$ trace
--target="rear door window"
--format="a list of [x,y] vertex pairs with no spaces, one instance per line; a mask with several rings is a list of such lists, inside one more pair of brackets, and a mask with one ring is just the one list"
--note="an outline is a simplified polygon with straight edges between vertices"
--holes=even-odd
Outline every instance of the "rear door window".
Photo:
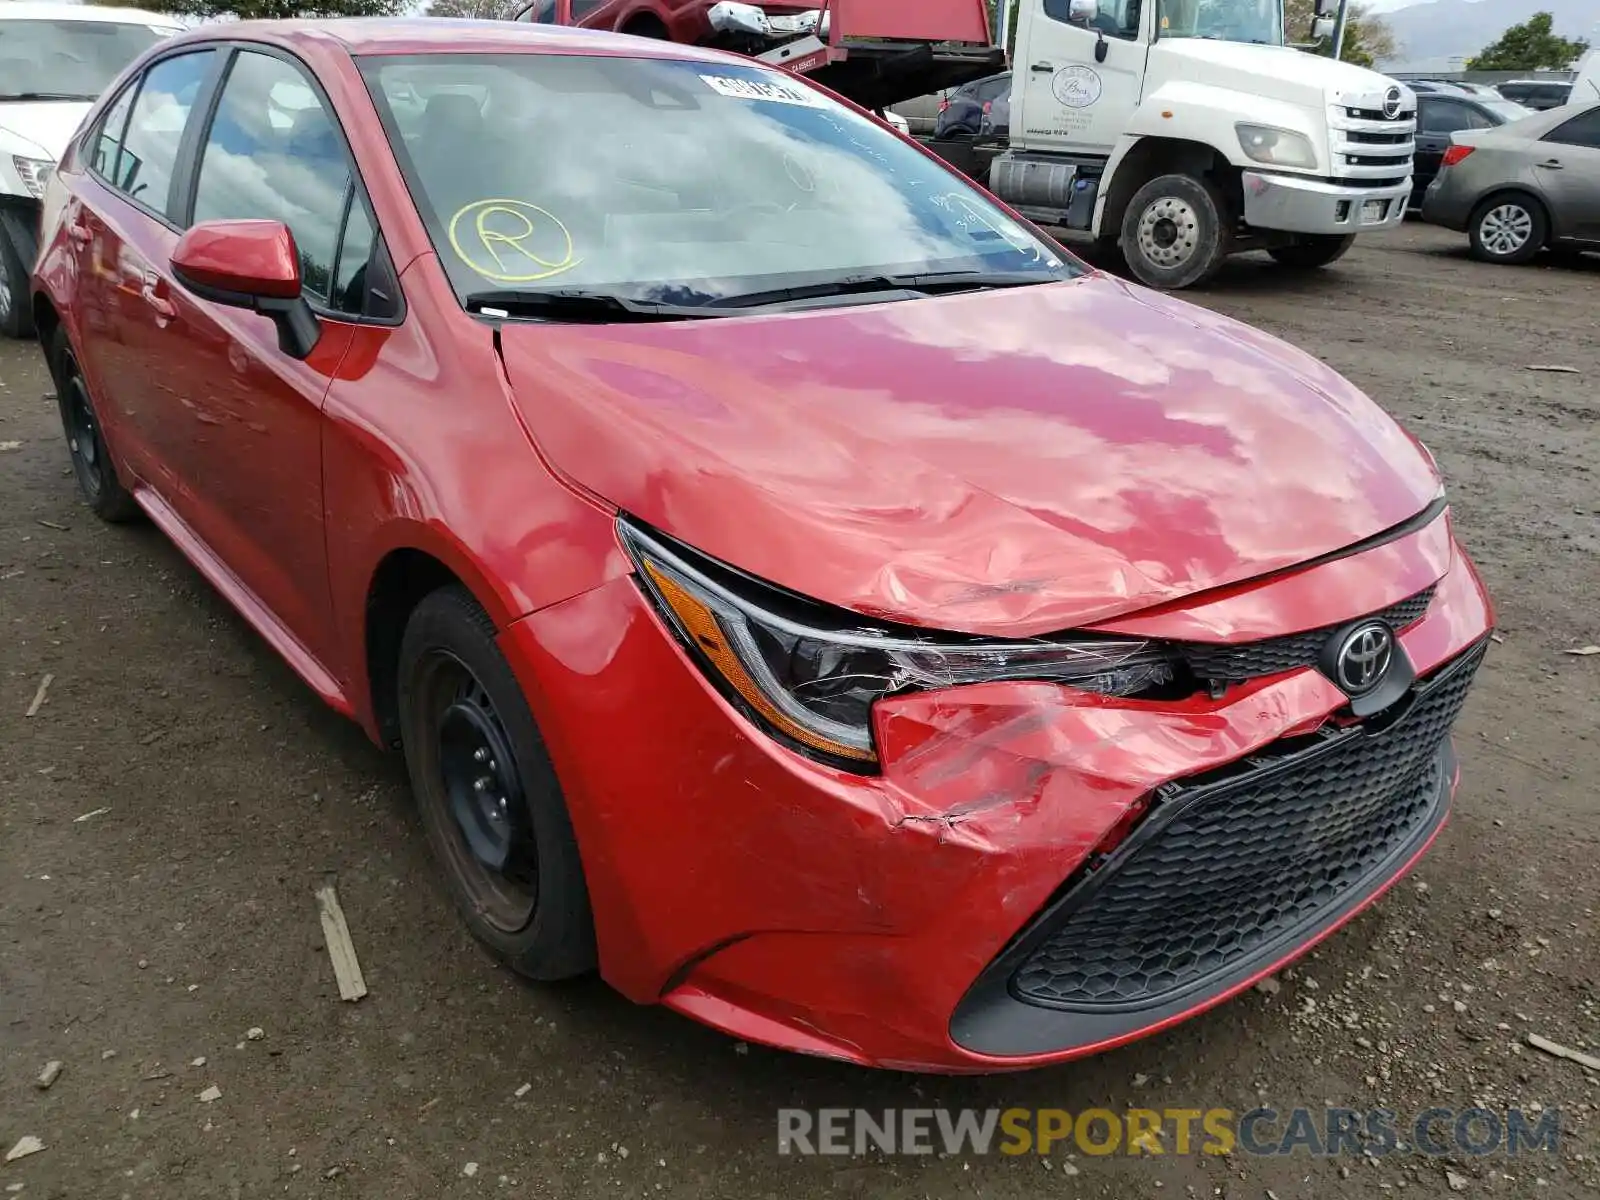
[[1419,98],[1419,131],[1427,134],[1444,135],[1473,127],[1472,113],[1468,105],[1449,99],[1425,94]]
[[137,82],[128,85],[110,107],[106,109],[90,141],[90,170],[115,185],[115,166],[117,157],[121,149],[130,111],[137,88]]
[[1546,135],[1544,140],[1568,145],[1592,148],[1600,148],[1600,107],[1596,107],[1576,117],[1571,118]]
[[145,72],[129,116],[126,132],[107,181],[150,211],[172,221],[177,206],[172,191],[180,144],[194,109],[195,102],[211,70],[216,53],[210,49],[163,58]]

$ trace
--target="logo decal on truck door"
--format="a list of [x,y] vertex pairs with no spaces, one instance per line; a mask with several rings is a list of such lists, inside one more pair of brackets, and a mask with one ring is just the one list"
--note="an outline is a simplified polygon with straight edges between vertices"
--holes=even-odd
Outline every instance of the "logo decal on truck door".
[[1074,65],[1055,72],[1052,81],[1052,91],[1056,99],[1067,108],[1079,109],[1091,106],[1100,99],[1103,89],[1102,79],[1093,69],[1082,65]]

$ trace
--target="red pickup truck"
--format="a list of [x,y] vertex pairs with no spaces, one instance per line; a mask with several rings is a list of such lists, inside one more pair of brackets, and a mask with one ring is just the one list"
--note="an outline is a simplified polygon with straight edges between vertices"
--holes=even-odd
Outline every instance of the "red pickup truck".
[[807,75],[868,108],[876,110],[986,76],[1004,68],[1004,51],[992,43],[986,0],[816,0],[812,3],[740,3],[735,0],[533,0],[513,18],[521,22],[574,25],[736,50]]

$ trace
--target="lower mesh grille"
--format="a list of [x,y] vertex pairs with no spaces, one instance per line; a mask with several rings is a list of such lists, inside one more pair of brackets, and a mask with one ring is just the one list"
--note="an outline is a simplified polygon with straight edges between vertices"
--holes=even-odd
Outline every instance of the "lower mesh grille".
[[1213,776],[1177,785],[1162,794],[1158,807],[1100,870],[1067,895],[1057,923],[1012,975],[1011,991],[1024,1002],[1057,1008],[1145,1007],[1231,971],[1246,957],[1297,936],[1327,911],[1386,878],[1434,819],[1443,800],[1444,744],[1484,652],[1480,645],[1423,685],[1408,712],[1385,728],[1359,727],[1336,732],[1325,740],[1261,755]]

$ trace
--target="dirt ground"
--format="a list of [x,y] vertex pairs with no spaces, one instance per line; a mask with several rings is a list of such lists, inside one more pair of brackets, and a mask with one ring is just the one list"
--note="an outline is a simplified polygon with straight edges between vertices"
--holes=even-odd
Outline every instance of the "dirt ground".
[[[1093,1060],[1018,1077],[954,1081],[874,1073],[739,1045],[663,1011],[633,1007],[596,982],[534,988],[497,969],[462,931],[430,864],[399,768],[318,703],[153,528],[100,526],[79,502],[37,349],[0,346],[0,1153],[31,1134],[48,1148],[0,1169],[0,1186],[28,1197],[480,1196],[777,1197],[1339,1197],[1405,1191],[1415,1195],[1576,1196],[1600,1189],[1600,1074],[1524,1046],[1529,1032],[1600,1054],[1600,658],[1565,653],[1600,639],[1600,258],[1499,270],[1467,261],[1456,236],[1413,225],[1308,278],[1243,258],[1197,299],[1317,352],[1407,422],[1435,451],[1454,493],[1456,520],[1498,599],[1501,631],[1458,730],[1463,777],[1455,818],[1419,872],[1267,993],[1253,992],[1179,1029]],[[1343,1158],[1068,1157],[789,1158],[777,1155],[776,1109],[784,1107],[1250,1107],[1428,1108],[1559,1108],[1565,1133],[1559,1155]],[[313,888],[335,874],[371,994],[359,1004],[340,1003],[312,901]],[[48,1091],[33,1082],[48,1059],[65,1065]],[[36,716],[24,716],[45,675],[55,677]]]

